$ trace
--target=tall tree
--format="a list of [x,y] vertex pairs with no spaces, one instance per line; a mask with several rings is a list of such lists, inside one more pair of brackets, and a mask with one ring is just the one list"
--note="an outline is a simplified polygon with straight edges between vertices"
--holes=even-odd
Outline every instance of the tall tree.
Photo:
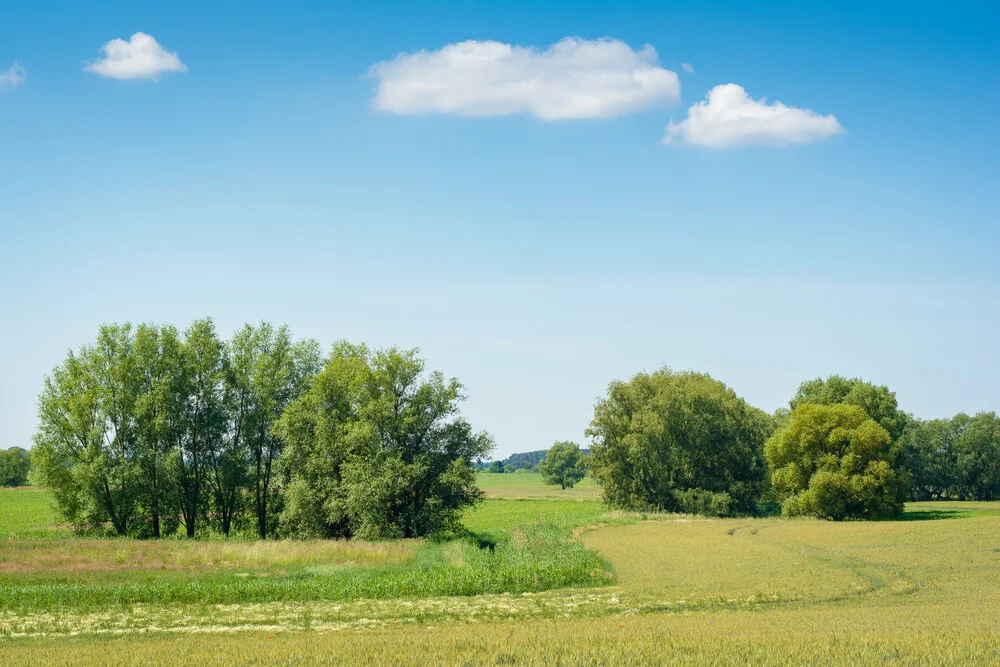
[[212,496],[214,513],[221,533],[228,536],[231,532],[234,519],[244,506],[243,493],[249,478],[248,472],[249,452],[247,445],[248,435],[257,432],[255,421],[259,416],[251,380],[258,355],[255,330],[251,325],[246,325],[234,335],[225,348],[223,394],[223,401],[227,424],[223,437],[215,441],[206,451],[208,466],[207,477]]
[[765,483],[766,469],[762,447],[772,428],[771,417],[744,402],[731,388],[705,374],[689,372],[675,373],[665,368],[650,374],[640,373],[627,382],[611,382],[607,397],[597,403],[588,434],[595,442],[590,452],[594,478],[601,484],[605,500],[610,506],[625,509],[650,509],[719,515],[755,513]]
[[458,406],[463,397],[458,380],[447,380],[439,373],[427,373],[415,350],[403,351],[394,348],[371,353],[366,347],[341,343],[335,346],[325,365],[307,391],[287,408],[276,430],[288,443],[284,462],[290,477],[288,503],[282,515],[282,527],[291,534],[373,538],[414,537],[454,528],[464,508],[478,501],[482,493],[476,488],[472,461],[489,453],[493,442],[486,433],[474,433],[468,423],[458,416]]
[[170,482],[170,456],[177,440],[182,412],[183,398],[177,395],[177,375],[182,364],[179,338],[175,327],[142,324],[135,330],[134,353],[138,378],[135,414],[137,427],[138,459],[143,481],[141,498],[150,518],[152,536],[157,539],[162,535],[161,516],[164,512],[171,516],[177,511],[176,491]]
[[249,459],[247,477],[251,490],[258,535],[263,538],[267,536],[272,524],[272,495],[275,465],[281,454],[285,442],[275,433],[275,424],[285,409],[308,384],[319,368],[320,358],[317,342],[309,340],[293,344],[288,328],[283,326],[276,329],[268,323],[263,323],[256,328],[249,325],[234,338],[232,346],[233,361],[228,378],[234,389],[231,399],[240,400],[239,392],[246,392],[245,404],[234,428],[239,431],[239,446],[245,450]]
[[211,318],[195,321],[185,332],[178,361],[177,378],[177,394],[185,398],[181,421],[182,427],[179,431],[179,445],[175,453],[175,470],[181,502],[181,512],[188,538],[195,535],[197,520],[204,510],[203,488],[207,453],[218,449],[225,427],[223,393],[224,364],[223,345],[217,336]]
[[39,400],[39,429],[35,438],[35,453],[43,481],[54,489],[57,502],[68,520],[79,525],[95,525],[109,520],[117,534],[126,535],[131,526],[141,494],[141,468],[138,462],[138,441],[135,414],[135,400],[141,383],[136,372],[133,353],[133,335],[131,325],[102,325],[95,345],[68,354],[67,359],[46,378]]

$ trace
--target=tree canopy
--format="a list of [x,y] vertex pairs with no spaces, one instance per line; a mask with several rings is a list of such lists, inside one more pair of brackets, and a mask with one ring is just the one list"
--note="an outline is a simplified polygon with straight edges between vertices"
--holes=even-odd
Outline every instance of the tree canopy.
[[366,346],[338,343],[307,391],[294,401],[279,422],[276,433],[287,442],[283,463],[288,479],[288,501],[280,519],[286,532],[294,535],[377,538],[414,537],[454,529],[463,510],[483,497],[476,485],[472,461],[491,452],[494,443],[485,432],[476,433],[458,414],[462,386],[455,379],[447,380],[439,373],[427,373],[415,350],[390,349],[371,352]]
[[794,408],[787,419],[766,443],[766,454],[772,470],[771,479],[774,493],[781,503],[785,515],[810,515],[833,520],[849,518],[882,518],[897,515],[902,511],[907,489],[906,474],[895,468],[889,433],[859,406],[843,404],[821,405],[802,403]]
[[588,433],[594,442],[591,452],[594,477],[601,483],[605,501],[612,507],[637,510],[650,509],[719,515],[754,514],[767,478],[762,446],[773,428],[769,416],[748,404],[729,387],[705,374],[690,372],[675,373],[666,368],[652,373],[640,373],[627,382],[611,382],[607,397],[598,402]]
[[18,447],[12,447],[6,450],[0,450],[0,487],[7,487],[22,486],[28,484],[28,477],[31,464],[30,453],[25,449]]
[[555,443],[548,451],[545,457],[538,465],[538,471],[542,474],[544,483],[551,485],[560,485],[562,489],[571,488],[585,476],[584,459],[579,444],[568,441]]
[[883,385],[875,385],[857,378],[850,379],[835,375],[825,379],[819,378],[802,383],[789,405],[792,410],[803,404],[825,405],[844,404],[858,406],[889,433],[890,439],[895,442],[900,438],[907,424],[908,416],[898,408],[896,394]]
[[119,535],[159,536],[182,523],[187,536],[194,536],[202,522],[213,521],[224,534],[229,534],[233,520],[251,497],[258,535],[265,537],[277,522],[275,512],[269,507],[271,470],[281,448],[272,432],[275,419],[315,372],[319,353],[315,341],[293,343],[286,328],[247,325],[229,342],[220,340],[210,319],[198,320],[182,333],[170,325],[103,325],[95,343],[71,352],[46,380],[39,401],[39,428],[35,440],[36,463],[43,481],[54,490],[58,506],[67,520],[81,527],[97,527],[108,521]]

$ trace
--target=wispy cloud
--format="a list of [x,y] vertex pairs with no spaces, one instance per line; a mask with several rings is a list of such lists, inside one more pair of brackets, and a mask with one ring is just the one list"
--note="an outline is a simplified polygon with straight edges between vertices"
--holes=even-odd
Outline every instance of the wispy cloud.
[[397,55],[394,59],[375,64],[368,73],[379,81],[373,104],[378,110],[398,114],[442,113],[476,117],[515,114],[529,114],[547,120],[611,117],[679,102],[680,88],[677,74],[659,66],[656,51],[649,45],[635,51],[623,42],[613,39],[586,40],[568,37],[545,49],[507,44],[494,41],[468,41],[447,45],[439,50]]
[[0,93],[11,90],[19,86],[24,82],[26,75],[24,68],[18,62],[14,62],[7,70],[0,70]]
[[161,74],[169,72],[184,72],[188,67],[181,61],[177,53],[166,51],[152,36],[138,31],[127,41],[120,39],[114,39],[106,43],[102,48],[104,58],[85,64],[85,70],[104,77],[119,79],[157,79]]
[[769,105],[764,98],[753,100],[741,86],[731,83],[714,87],[708,94],[706,100],[691,106],[686,118],[679,123],[670,122],[663,140],[667,143],[685,143],[717,148],[756,144],[780,146],[812,142],[841,133],[843,129],[834,115],[820,115],[812,110],[786,106],[779,101]]
[[682,63],[681,67],[685,72],[690,73],[694,73],[695,71],[694,67],[689,63],[684,62],[686,63]]

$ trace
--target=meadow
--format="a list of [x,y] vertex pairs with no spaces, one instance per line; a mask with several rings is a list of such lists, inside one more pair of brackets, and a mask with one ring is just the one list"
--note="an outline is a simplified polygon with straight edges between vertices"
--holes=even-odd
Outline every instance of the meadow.
[[480,475],[488,499],[465,516],[469,534],[450,541],[401,540],[392,542],[302,541],[293,542],[83,539],[57,527],[43,491],[20,489],[0,494],[0,664],[79,663],[271,662],[434,664],[618,664],[622,662],[829,663],[984,664],[1000,662],[1000,503],[913,503],[900,521],[830,523],[812,519],[709,519],[687,516],[608,513],[592,486],[566,491],[543,486],[537,474]]

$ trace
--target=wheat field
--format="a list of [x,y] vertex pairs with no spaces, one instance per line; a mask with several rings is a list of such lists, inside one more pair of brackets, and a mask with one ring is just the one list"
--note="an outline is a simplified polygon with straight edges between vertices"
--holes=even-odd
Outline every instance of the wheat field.
[[[232,663],[377,664],[846,664],[995,664],[1000,662],[1000,503],[928,503],[911,505],[902,521],[833,523],[807,519],[713,519],[608,513],[597,499],[517,497],[506,485],[503,497],[494,497],[469,514],[466,522],[482,534],[508,540],[512,555],[501,566],[519,574],[507,588],[490,590],[478,576],[497,564],[474,561],[481,549],[416,542],[379,545],[329,543],[139,542],[84,540],[22,520],[0,545],[0,664]],[[2,593],[31,579],[49,588],[130,572],[130,576],[188,576],[210,588],[220,579],[197,579],[206,572],[238,574],[248,569],[290,578],[292,588],[272,587],[270,597],[212,603],[170,599],[122,600],[110,605],[19,605]],[[427,573],[446,561],[448,577],[467,576],[476,584],[460,595],[441,594],[441,588],[365,588],[361,594],[332,598],[302,593],[322,578],[351,567],[391,583],[403,572]],[[38,508],[38,492],[18,490],[3,496],[3,521],[10,525],[11,498],[25,498],[41,521],[52,519]],[[580,569],[560,583],[557,559],[538,558],[539,552],[561,554],[572,549]],[[53,564],[80,567],[52,580]]]

